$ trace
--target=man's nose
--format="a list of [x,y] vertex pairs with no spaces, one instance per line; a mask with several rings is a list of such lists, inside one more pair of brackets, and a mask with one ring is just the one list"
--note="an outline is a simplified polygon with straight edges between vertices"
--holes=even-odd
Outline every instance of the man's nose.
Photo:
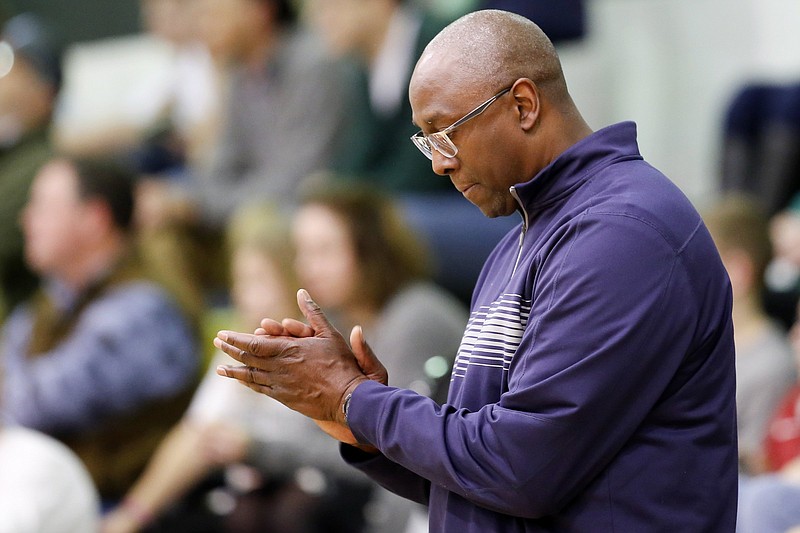
[[444,176],[448,176],[454,172],[459,163],[457,157],[448,157],[442,154],[437,150],[432,150],[432,169],[437,175]]

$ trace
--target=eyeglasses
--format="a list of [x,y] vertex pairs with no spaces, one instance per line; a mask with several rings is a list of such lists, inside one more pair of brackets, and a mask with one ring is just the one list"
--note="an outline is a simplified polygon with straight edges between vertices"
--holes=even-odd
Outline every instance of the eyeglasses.
[[451,158],[458,154],[458,149],[447,135],[471,119],[476,117],[482,113],[496,100],[503,95],[511,90],[511,87],[504,89],[484,102],[448,127],[440,131],[427,135],[423,132],[419,131],[410,138],[417,147],[428,159],[433,160],[432,150],[434,149],[446,157]]

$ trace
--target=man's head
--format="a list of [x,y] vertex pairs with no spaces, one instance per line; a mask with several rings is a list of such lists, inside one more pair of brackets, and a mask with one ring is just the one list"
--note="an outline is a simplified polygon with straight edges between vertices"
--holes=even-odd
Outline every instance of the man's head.
[[118,256],[125,243],[131,224],[133,209],[133,176],[126,171],[110,163],[57,158],[42,166],[33,182],[29,199],[22,216],[26,258],[30,266],[40,274],[61,279],[78,286],[109,266]]
[[483,112],[448,133],[448,137],[459,151],[452,157],[433,148],[431,156],[435,173],[449,176],[460,191],[489,217],[511,214],[516,207],[508,187],[529,180],[562,152],[590,132],[569,96],[557,53],[546,35],[531,21],[515,14],[492,9],[468,14],[448,26],[428,44],[414,71],[409,89],[414,121],[426,136],[444,130],[495,95],[499,95]]
[[52,32],[42,20],[29,12],[14,17],[5,24],[0,35],[0,145],[11,145],[28,132],[44,126],[50,118],[54,101],[61,82],[60,48]]

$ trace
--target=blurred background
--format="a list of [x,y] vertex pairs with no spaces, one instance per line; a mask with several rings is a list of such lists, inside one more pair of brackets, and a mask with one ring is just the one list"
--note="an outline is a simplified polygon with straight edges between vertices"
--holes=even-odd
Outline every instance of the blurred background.
[[[678,185],[704,215],[733,283],[741,473],[756,478],[779,471],[791,476],[789,510],[800,510],[800,322],[796,322],[800,283],[800,0],[23,0],[0,1],[0,436],[22,425],[41,434],[16,434],[19,445],[0,450],[0,480],[0,517],[9,518],[40,495],[60,507],[31,514],[52,517],[55,532],[91,530],[85,525],[67,528],[63,513],[101,525],[104,533],[160,532],[415,533],[426,531],[425,509],[397,499],[343,469],[336,447],[313,424],[243,387],[231,391],[213,371],[220,358],[210,341],[219,329],[254,328],[261,317],[293,316],[295,288],[307,287],[343,332],[357,322],[401,385],[442,400],[480,267],[498,240],[521,222],[518,215],[489,220],[439,176],[408,138],[416,132],[406,91],[412,68],[424,45],[448,22],[469,11],[490,7],[518,12],[539,24],[558,49],[572,97],[593,130],[626,120],[636,121],[641,155]],[[56,487],[49,465],[38,475],[16,473],[45,464],[27,441],[47,435],[68,443],[125,429],[145,435],[126,418],[150,406],[139,393],[158,381],[147,373],[174,359],[175,349],[141,350],[142,330],[187,348],[187,360],[165,384],[177,390],[152,392],[173,409],[155,409],[159,423],[141,423],[153,433],[112,487],[107,481],[118,461],[113,458],[84,472],[57,447],[65,482]],[[86,211],[110,209],[57,191],[44,204],[31,193],[81,176],[84,159],[112,160],[130,173],[113,186],[131,196],[127,227],[119,229]],[[123,253],[137,259],[174,317],[144,328],[134,325],[155,315],[124,300],[110,302],[92,284],[122,283],[110,276]],[[103,232],[115,237],[104,268],[82,272],[82,284],[67,283],[96,243],[87,237]],[[743,489],[744,533],[759,532],[776,511],[757,509]],[[36,231],[45,231],[53,260],[35,262]],[[69,426],[58,409],[68,403],[82,423]],[[66,306],[61,284],[83,298],[81,306]],[[95,360],[73,338],[96,340]],[[88,219],[97,223],[83,231],[58,231]],[[96,382],[119,383],[106,397]],[[780,531],[800,524],[800,516],[790,516]],[[134,286],[128,292],[134,303],[143,293]],[[87,313],[102,305],[104,320]],[[124,407],[109,406],[108,395]]]
[[[736,93],[745,85],[756,82],[791,83],[800,79],[800,35],[796,30],[796,21],[800,19],[800,1],[790,0],[584,0],[584,34],[558,43],[571,92],[591,125],[596,128],[624,119],[635,120],[639,125],[640,146],[644,156],[676,182],[696,203],[705,204],[717,193],[720,177],[724,115]],[[140,32],[142,25],[138,0],[73,0],[69,2],[46,0],[2,0],[0,12],[8,15],[30,10],[53,22],[69,44]],[[417,0],[449,18],[480,6],[479,0]],[[546,2],[557,6],[545,9],[556,13],[559,4],[567,5],[566,11],[573,10],[572,2]]]

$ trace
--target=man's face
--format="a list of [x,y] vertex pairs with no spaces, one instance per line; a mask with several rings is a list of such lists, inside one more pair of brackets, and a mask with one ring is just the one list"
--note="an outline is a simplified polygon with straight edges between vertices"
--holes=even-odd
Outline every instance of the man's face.
[[84,216],[85,203],[78,198],[77,187],[77,179],[71,166],[63,161],[50,162],[42,168],[33,182],[29,198],[22,215],[22,223],[25,240],[25,252],[28,263],[36,271],[44,275],[58,275],[61,269],[68,268],[82,252],[80,244],[85,231]]
[[[513,94],[509,92],[500,97],[481,114],[455,129],[447,135],[459,151],[454,157],[447,157],[433,149],[432,169],[438,174],[449,177],[456,188],[488,217],[505,216],[514,212],[517,205],[509,191],[510,186],[525,180],[521,178],[516,163],[520,155],[515,152],[514,105]],[[457,72],[446,58],[423,57],[411,80],[410,95],[414,122],[426,135],[443,130],[471,111],[477,106],[504,88],[500,87],[478,91],[462,80],[460,85],[458,77],[446,76],[446,72]],[[432,75],[440,71],[442,75]]]

